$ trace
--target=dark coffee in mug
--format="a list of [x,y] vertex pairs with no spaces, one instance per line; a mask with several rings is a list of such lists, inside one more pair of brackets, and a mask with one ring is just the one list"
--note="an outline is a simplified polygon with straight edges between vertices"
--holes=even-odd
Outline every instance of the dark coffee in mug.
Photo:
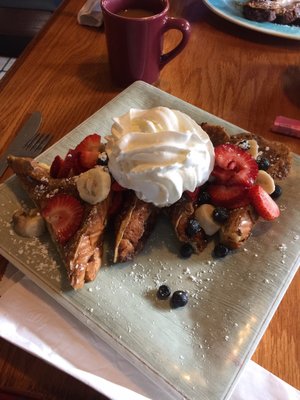
[[125,9],[118,12],[117,15],[129,18],[142,18],[149,17],[155,15],[155,13],[151,11],[145,9],[135,8],[127,8],[129,9]]

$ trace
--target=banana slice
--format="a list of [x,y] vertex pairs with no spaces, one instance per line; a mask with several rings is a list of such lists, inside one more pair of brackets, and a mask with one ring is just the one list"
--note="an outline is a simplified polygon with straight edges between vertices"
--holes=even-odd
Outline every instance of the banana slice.
[[258,173],[255,183],[259,185],[269,194],[273,193],[275,189],[275,184],[273,179],[267,172],[263,170],[259,170]]
[[110,191],[111,184],[111,180],[110,175],[107,169],[100,166],[97,166],[79,175],[76,183],[77,185],[77,189],[82,200],[83,200],[93,205],[98,203],[104,200],[108,195]]
[[213,218],[213,212],[215,208],[213,205],[209,204],[202,204],[196,209],[195,213],[195,217],[199,223],[200,225],[207,235],[211,236],[213,235],[220,229],[221,225],[216,222]]
[[13,215],[13,227],[15,232],[21,236],[26,237],[38,237],[42,235],[45,231],[45,222],[38,210],[33,209],[27,212],[22,209],[16,211]]
[[259,148],[257,141],[253,139],[247,140],[250,147],[247,151],[255,160],[258,156]]

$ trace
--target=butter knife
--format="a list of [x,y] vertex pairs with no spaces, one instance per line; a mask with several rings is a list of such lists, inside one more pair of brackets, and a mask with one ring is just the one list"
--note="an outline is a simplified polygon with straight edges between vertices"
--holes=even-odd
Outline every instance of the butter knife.
[[7,148],[5,152],[1,155],[0,160],[0,177],[3,175],[7,167],[7,156],[10,154],[17,156],[23,156],[22,152],[26,143],[35,135],[38,130],[41,123],[42,119],[41,113],[38,111],[34,111],[30,116],[23,125]]

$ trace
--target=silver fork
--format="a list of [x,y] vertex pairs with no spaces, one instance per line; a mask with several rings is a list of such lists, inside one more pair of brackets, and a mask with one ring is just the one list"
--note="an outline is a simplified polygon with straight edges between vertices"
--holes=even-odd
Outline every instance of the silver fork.
[[37,155],[40,152],[44,149],[49,142],[51,138],[51,134],[43,134],[39,132],[37,132],[33,137],[24,144],[24,149],[26,153],[29,152],[31,156]]
[[39,155],[45,148],[51,139],[51,135],[47,134],[35,133],[35,135],[24,143],[19,146],[18,151],[14,151],[10,152],[8,149],[1,157],[1,161],[5,159],[5,164],[3,163],[0,167],[0,177],[2,176],[7,168],[6,157],[10,154],[23,157],[29,157],[33,158]]

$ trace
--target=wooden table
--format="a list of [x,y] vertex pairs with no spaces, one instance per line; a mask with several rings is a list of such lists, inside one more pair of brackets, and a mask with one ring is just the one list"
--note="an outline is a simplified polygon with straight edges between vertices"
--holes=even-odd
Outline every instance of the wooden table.
[[[273,133],[269,130],[276,115],[282,115],[293,118],[300,118],[300,67],[299,60],[300,42],[270,36],[245,29],[230,23],[213,14],[200,0],[173,0],[170,14],[185,16],[192,23],[192,34],[187,47],[182,54],[164,68],[159,81],[155,85],[161,89],[246,129],[260,134],[270,139],[288,143],[295,153],[300,153],[300,140]],[[76,15],[85,0],[68,0],[58,11],[43,31],[18,60],[0,84],[0,148],[4,150],[29,112],[40,110],[43,116],[42,130],[53,134],[52,144],[58,140],[113,98],[123,89],[111,83],[107,61],[107,54],[103,29],[83,27],[77,24]],[[105,399],[91,389],[2,340],[0,350],[0,387],[7,387],[38,394],[44,399]],[[300,389],[299,354],[299,335],[300,273],[295,276],[252,359],[292,385]],[[172,46],[179,37],[175,35],[166,35],[166,47]],[[10,176],[8,171],[2,180]]]

